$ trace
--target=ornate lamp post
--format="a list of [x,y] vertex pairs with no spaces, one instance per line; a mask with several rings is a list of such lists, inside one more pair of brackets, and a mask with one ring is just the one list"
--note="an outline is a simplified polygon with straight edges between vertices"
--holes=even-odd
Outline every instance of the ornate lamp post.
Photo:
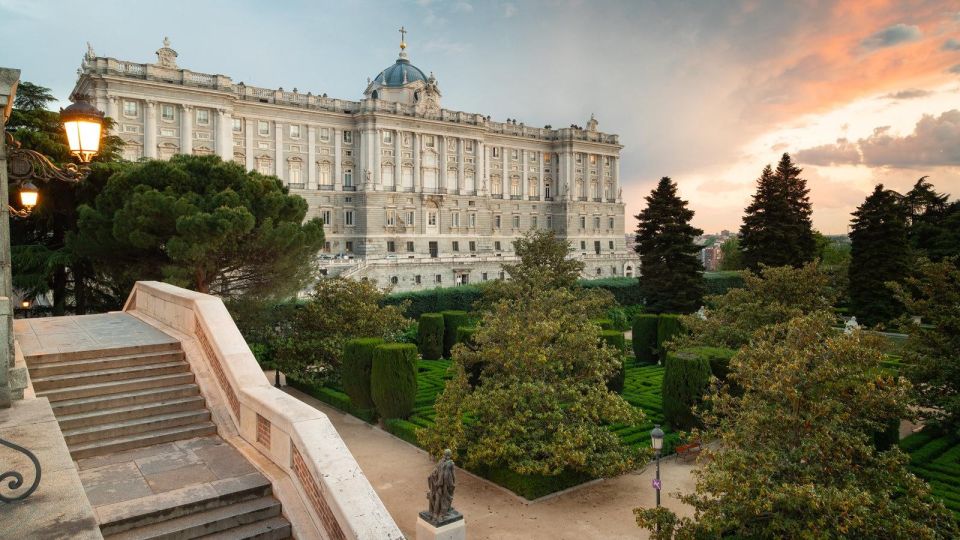
[[[2,144],[6,145],[6,171],[9,180],[0,181],[0,200],[8,207],[9,215],[17,217],[28,217],[39,201],[39,191],[33,181],[47,182],[56,180],[71,183],[78,183],[89,175],[90,169],[86,166],[99,151],[103,122],[103,113],[78,97],[75,103],[60,111],[71,154],[77,158],[81,165],[70,163],[58,168],[47,156],[35,151],[21,148],[10,132],[6,134]],[[0,334],[4,338],[0,344],[0,368],[5,371],[9,368],[12,348],[12,308],[9,304],[12,295],[11,270],[11,254],[8,216],[1,216],[0,221],[0,296],[6,304]],[[9,503],[25,499],[37,489],[41,478],[41,466],[35,455],[29,450],[12,442],[0,439],[0,444],[26,455],[37,470],[33,481],[20,495],[8,496],[0,495],[0,502]],[[19,471],[12,470],[0,473],[0,478],[12,491],[24,486],[23,476]],[[14,209],[8,202],[11,187],[18,189],[21,209]],[[15,79],[8,99],[12,101],[16,86]],[[0,125],[5,124],[7,110],[0,117]],[[10,406],[8,401],[0,406]],[[0,151],[0,157],[4,157],[4,152]],[[2,383],[7,384],[5,376]]]
[[660,477],[660,458],[663,445],[664,432],[658,423],[650,433],[651,439],[651,445],[655,453],[656,459],[656,476],[652,484],[656,491],[656,505],[659,509],[660,505],[661,480]]

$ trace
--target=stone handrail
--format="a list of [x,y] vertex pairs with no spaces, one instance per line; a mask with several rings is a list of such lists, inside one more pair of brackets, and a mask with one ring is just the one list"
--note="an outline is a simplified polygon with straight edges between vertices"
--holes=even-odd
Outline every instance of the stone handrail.
[[221,300],[213,296],[191,291],[160,282],[137,281],[123,310],[141,313],[196,339],[240,436],[288,474],[316,525],[329,539],[403,539],[402,534],[326,415],[291,396],[271,386]]

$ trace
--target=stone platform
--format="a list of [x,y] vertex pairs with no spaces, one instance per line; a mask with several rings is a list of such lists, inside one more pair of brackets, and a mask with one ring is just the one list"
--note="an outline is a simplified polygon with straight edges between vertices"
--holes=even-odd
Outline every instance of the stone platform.
[[102,314],[13,320],[15,337],[25,357],[100,351],[107,349],[134,347],[145,347],[177,343],[176,339],[133,316],[126,313],[119,312]]

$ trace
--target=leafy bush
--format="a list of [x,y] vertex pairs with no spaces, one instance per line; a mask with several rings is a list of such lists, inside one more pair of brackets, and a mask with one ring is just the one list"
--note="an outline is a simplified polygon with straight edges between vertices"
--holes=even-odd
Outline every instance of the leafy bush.
[[418,345],[419,343],[419,327],[418,322],[414,321],[404,329],[401,333],[396,336],[396,342],[403,343],[408,343]]
[[665,360],[667,352],[664,344],[677,335],[681,333],[681,322],[680,315],[670,314],[661,314],[658,319],[657,334],[657,349],[661,360]]
[[469,319],[467,312],[459,310],[448,310],[441,313],[444,323],[443,346],[443,358],[450,358],[450,352],[453,346],[456,342],[457,330],[460,326],[468,325]]
[[689,350],[684,350],[666,355],[665,368],[662,388],[663,410],[666,420],[674,429],[687,430],[698,426],[699,422],[691,409],[702,402],[703,396],[708,387],[711,374],[710,364],[708,358]]
[[609,278],[594,280],[582,280],[577,283],[586,289],[603,289],[609,291],[620,306],[643,305],[637,278]]
[[470,471],[508,489],[514,493],[528,500],[533,500],[580,484],[593,479],[590,475],[573,471],[566,471],[558,475],[551,476],[536,474],[520,474],[506,467],[478,466]]
[[439,359],[443,357],[443,351],[445,327],[444,316],[440,313],[421,313],[418,327],[420,352],[424,359],[435,360]]
[[403,305],[408,302],[405,313],[408,317],[416,318],[425,313],[435,313],[447,310],[456,310],[471,311],[476,301],[482,299],[486,285],[465,285],[456,287],[438,288],[422,291],[395,293],[387,296],[383,301],[384,305]]
[[732,289],[745,287],[745,281],[742,274],[736,271],[724,271],[720,272],[710,272],[704,273],[704,278],[706,286],[706,295],[721,295],[725,294]]
[[633,322],[632,331],[632,340],[634,353],[636,360],[639,364],[657,364],[658,325],[659,317],[655,314],[638,314]]
[[625,360],[624,356],[625,350],[625,339],[623,333],[617,330],[605,330],[601,332],[601,340],[609,346],[613,348],[618,352],[619,364],[619,369],[608,379],[606,384],[608,389],[621,394],[624,388],[626,372],[625,371]]
[[477,327],[472,326],[461,326],[456,329],[456,343],[461,343],[469,345],[472,343],[472,339]]
[[612,320],[607,318],[601,319],[596,319],[591,322],[598,325],[602,331],[615,330],[614,324]]
[[381,417],[386,418],[405,418],[410,415],[413,409],[417,387],[417,354],[416,347],[410,344],[391,343],[377,346],[374,352],[371,376],[371,392],[372,398]]
[[374,404],[371,397],[371,373],[374,348],[384,343],[381,338],[357,338],[347,342],[344,347],[342,377],[342,383],[344,391],[356,406],[363,408],[373,408]]
[[712,375],[721,381],[725,381],[730,370],[729,365],[730,361],[737,351],[733,349],[703,346],[701,347],[694,347],[684,348],[683,351],[695,354],[707,360],[709,364]]

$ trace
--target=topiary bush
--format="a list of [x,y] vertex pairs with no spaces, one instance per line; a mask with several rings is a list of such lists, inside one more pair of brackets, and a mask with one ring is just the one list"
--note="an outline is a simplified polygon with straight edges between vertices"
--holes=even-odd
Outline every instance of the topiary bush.
[[349,396],[353,404],[359,408],[370,409],[375,407],[370,394],[371,382],[371,371],[374,348],[384,343],[381,338],[358,338],[347,341],[344,347],[341,379],[344,392]]
[[623,392],[626,376],[624,352],[625,354],[625,339],[623,333],[617,330],[605,330],[600,333],[602,341],[619,352],[618,357],[620,363],[619,368],[607,381],[607,388],[612,391],[619,393]]
[[437,360],[443,358],[444,332],[445,328],[444,317],[441,313],[425,313],[420,316],[418,327],[418,337],[420,349],[420,353],[424,359],[433,360]]
[[383,419],[407,418],[413,410],[417,388],[417,351],[415,345],[392,343],[377,346],[374,351],[371,375],[371,396],[377,410]]
[[658,318],[657,335],[657,348],[660,360],[665,360],[667,352],[664,346],[664,344],[681,331],[680,315],[672,314],[660,314]]
[[596,319],[592,321],[599,326],[600,326],[601,330],[607,331],[608,330],[615,330],[614,324],[612,320],[608,318],[603,318],[601,319]]
[[633,322],[632,329],[632,341],[634,353],[637,363],[641,365],[649,365],[656,364],[658,360],[656,352],[658,341],[658,316],[655,314],[638,314]]
[[441,312],[444,322],[443,349],[443,358],[449,358],[452,347],[456,343],[457,333],[457,329],[461,326],[469,326],[469,316],[466,311],[454,310],[449,310]]
[[668,355],[666,359],[662,385],[663,414],[666,420],[674,430],[687,430],[699,426],[699,422],[693,413],[692,408],[700,404],[709,383],[711,372],[709,360],[704,356],[692,350],[682,350]]
[[683,350],[685,350],[706,358],[710,366],[712,375],[721,381],[725,381],[729,373],[729,365],[730,361],[737,351],[733,349],[717,347],[700,346],[702,347],[691,347]]

